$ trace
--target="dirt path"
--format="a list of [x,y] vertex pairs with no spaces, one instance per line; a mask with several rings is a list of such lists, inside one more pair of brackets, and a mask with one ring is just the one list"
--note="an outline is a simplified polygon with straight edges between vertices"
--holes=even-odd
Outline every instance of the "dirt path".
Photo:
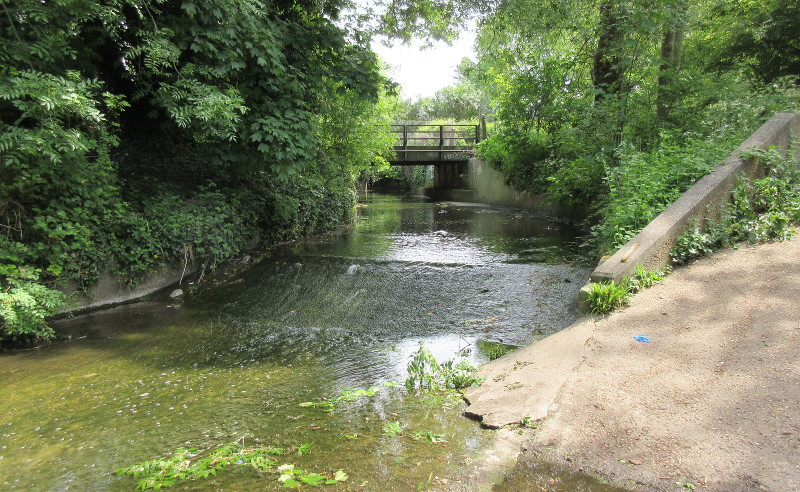
[[[600,321],[586,320],[566,330],[559,344],[536,344],[486,366],[487,381],[481,389],[468,395],[477,414],[499,425],[531,414],[545,417],[520,461],[546,460],[599,475],[615,483],[637,490],[682,490],[690,488],[719,491],[760,490],[787,491],[800,490],[800,238],[785,242],[726,250],[673,272],[663,283],[636,295],[631,306]],[[561,377],[555,390],[542,382],[541,373],[547,376],[548,366]],[[642,344],[631,337],[646,334],[652,342]],[[536,401],[537,392],[547,393]]]

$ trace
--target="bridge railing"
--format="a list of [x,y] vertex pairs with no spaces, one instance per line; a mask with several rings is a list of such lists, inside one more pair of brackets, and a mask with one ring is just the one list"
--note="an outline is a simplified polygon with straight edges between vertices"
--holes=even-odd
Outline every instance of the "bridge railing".
[[399,124],[390,126],[396,135],[395,146],[396,159],[394,163],[413,164],[417,162],[432,162],[460,160],[464,160],[468,154],[481,139],[481,125],[454,124],[447,125],[428,124]]

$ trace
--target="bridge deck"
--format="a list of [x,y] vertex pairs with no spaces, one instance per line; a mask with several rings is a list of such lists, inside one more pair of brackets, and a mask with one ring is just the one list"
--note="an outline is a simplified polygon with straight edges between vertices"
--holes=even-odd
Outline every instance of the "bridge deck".
[[396,135],[395,158],[389,161],[391,165],[437,165],[467,161],[472,154],[475,144],[480,141],[481,137],[480,125],[443,125],[421,124],[400,124],[391,126]]

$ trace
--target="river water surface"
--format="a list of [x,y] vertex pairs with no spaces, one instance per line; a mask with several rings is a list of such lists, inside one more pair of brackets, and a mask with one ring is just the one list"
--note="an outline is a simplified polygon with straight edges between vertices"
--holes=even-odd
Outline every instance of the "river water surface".
[[[346,488],[413,490],[418,485],[434,484],[470,457],[486,438],[477,424],[462,417],[461,401],[409,394],[402,386],[410,357],[423,340],[440,361],[463,356],[479,363],[487,360],[484,341],[521,345],[551,334],[574,321],[577,291],[590,273],[576,246],[576,231],[565,225],[527,213],[470,204],[431,203],[424,199],[372,194],[360,207],[356,225],[329,235],[274,248],[263,261],[234,280],[203,291],[178,306],[154,301],[127,305],[59,322],[56,329],[74,338],[37,349],[0,355],[0,489],[37,490],[133,490],[137,480],[114,476],[114,470],[185,447],[205,449],[233,441],[280,446],[311,444],[311,454],[278,457],[280,461],[327,475],[342,468],[349,475]],[[279,489],[278,475],[233,466],[208,479],[179,483],[175,488],[203,490]],[[373,386],[380,388],[374,396],[336,404],[332,412],[300,404],[334,399],[345,391]],[[439,436],[447,442],[413,439],[414,432]],[[386,423],[400,424],[401,435],[384,433]]]

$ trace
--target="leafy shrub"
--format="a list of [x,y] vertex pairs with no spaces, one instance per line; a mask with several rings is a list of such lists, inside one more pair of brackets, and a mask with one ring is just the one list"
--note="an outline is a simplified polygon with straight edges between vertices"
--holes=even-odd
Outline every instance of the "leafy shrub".
[[670,253],[673,263],[680,265],[684,264],[694,259],[710,254],[713,249],[714,238],[709,234],[703,233],[697,228],[693,227],[683,233],[678,237],[676,245],[672,249]]
[[773,150],[756,152],[752,154],[763,160],[768,173],[766,177],[749,182],[743,179],[732,189],[731,202],[724,208],[719,221],[710,221],[705,228],[707,232],[703,233],[695,226],[682,234],[670,253],[674,263],[683,264],[689,261],[709,254],[715,249],[743,242],[752,243],[787,239],[795,233],[793,226],[800,223],[800,171],[791,151],[785,158]]
[[620,150],[618,167],[608,168],[605,180],[608,191],[599,210],[600,222],[592,227],[589,242],[603,254],[620,248],[665,209],[698,179],[710,171],[729,149],[724,146],[693,139],[680,143],[663,134],[659,148],[646,152],[639,151],[628,145]]
[[61,292],[38,283],[41,271],[22,269],[5,265],[0,267],[0,317],[2,321],[0,325],[0,340],[13,340],[26,336],[48,337],[52,335],[52,330],[46,323],[46,319],[66,304],[66,296]]
[[509,182],[519,189],[539,193],[544,192],[548,184],[548,178],[552,175],[556,168],[554,161],[550,158],[553,152],[552,144],[547,134],[543,132],[532,132],[527,134],[519,132],[500,129],[499,133],[491,136],[478,144],[478,155],[485,159],[494,167],[503,173]]

